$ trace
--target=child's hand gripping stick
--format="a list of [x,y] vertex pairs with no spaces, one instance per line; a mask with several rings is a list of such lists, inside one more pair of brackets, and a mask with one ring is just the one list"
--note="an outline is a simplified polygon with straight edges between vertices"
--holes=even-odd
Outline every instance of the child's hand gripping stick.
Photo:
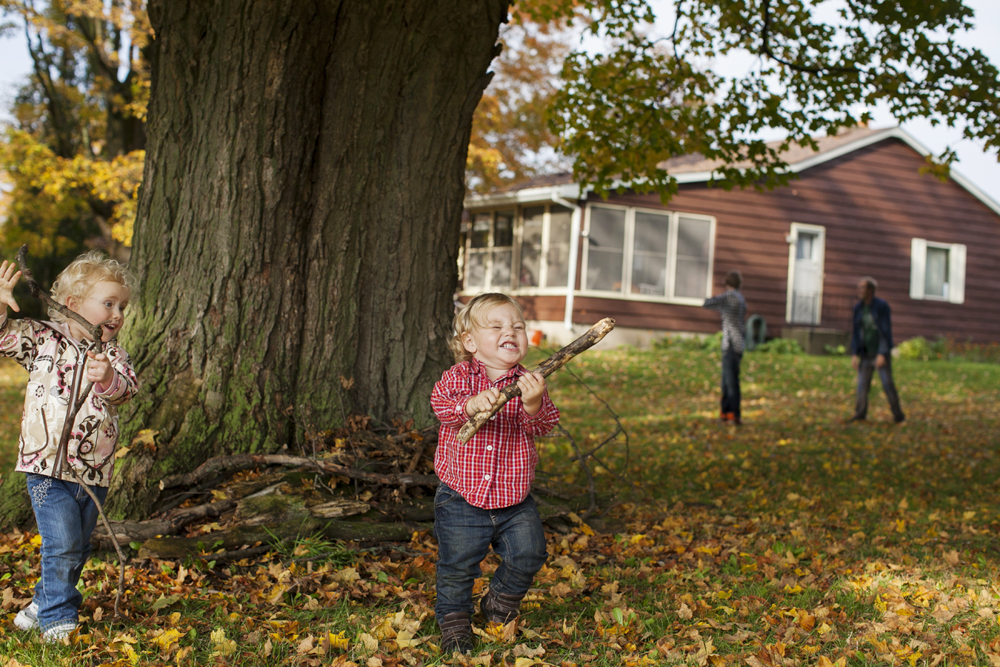
[[[601,320],[594,325],[583,335],[551,356],[534,370],[546,377],[560,368],[577,355],[590,348],[603,339],[614,327],[615,321],[609,317]],[[490,410],[479,412],[467,422],[460,430],[458,436],[459,443],[466,444],[479,429],[484,424],[494,415],[498,412],[507,401],[521,393],[517,383],[513,383],[500,390],[500,395],[498,399]]]

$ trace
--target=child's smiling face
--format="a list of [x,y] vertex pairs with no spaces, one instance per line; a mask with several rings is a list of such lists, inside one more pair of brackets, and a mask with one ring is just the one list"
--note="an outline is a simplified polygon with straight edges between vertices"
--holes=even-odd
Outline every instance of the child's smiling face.
[[503,375],[522,360],[527,355],[528,343],[525,324],[518,310],[510,304],[500,304],[492,308],[487,312],[483,322],[477,322],[471,331],[464,333],[463,340],[464,348],[486,366],[490,379],[495,380]]
[[[117,282],[104,280],[97,283],[82,301],[70,296],[67,300],[67,307],[79,314],[92,324],[107,322],[102,329],[102,342],[108,342],[117,336],[123,322],[130,295],[129,289]],[[73,320],[68,319],[67,323],[72,335],[79,340],[92,339],[92,330],[85,328]]]

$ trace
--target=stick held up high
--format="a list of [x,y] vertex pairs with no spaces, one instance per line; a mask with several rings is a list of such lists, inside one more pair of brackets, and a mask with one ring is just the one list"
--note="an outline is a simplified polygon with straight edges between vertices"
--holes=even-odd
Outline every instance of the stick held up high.
[[[573,358],[602,340],[614,327],[615,323],[613,318],[608,317],[601,320],[595,324],[583,335],[551,356],[540,364],[535,370],[546,377],[560,368]],[[482,426],[501,409],[504,404],[512,398],[521,394],[518,384],[513,383],[500,390],[500,397],[490,410],[480,412],[470,419],[460,430],[458,436],[459,443],[466,444]]]

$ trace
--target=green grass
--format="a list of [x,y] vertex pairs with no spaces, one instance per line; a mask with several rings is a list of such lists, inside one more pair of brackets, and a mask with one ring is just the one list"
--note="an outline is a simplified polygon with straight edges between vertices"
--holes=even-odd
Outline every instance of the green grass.
[[27,380],[27,372],[15,362],[7,358],[0,357],[0,471],[11,471],[16,463],[18,448],[18,441],[25,387]]
[[[518,659],[603,667],[664,664],[737,665],[988,665],[1000,662],[1000,444],[996,435],[1000,413],[1000,366],[949,361],[894,361],[894,371],[908,422],[895,426],[876,382],[869,423],[845,424],[853,404],[854,375],[847,358],[750,353],[743,360],[744,419],[741,428],[718,423],[718,352],[673,346],[657,350],[589,351],[550,379],[550,392],[563,414],[562,424],[580,449],[589,450],[610,436],[617,423],[598,397],[614,410],[627,434],[607,443],[590,464],[599,491],[614,497],[614,509],[549,535],[549,564],[539,573],[524,614],[524,633],[517,641],[489,640],[479,646],[497,664]],[[434,544],[429,534],[417,534],[409,544],[369,551],[307,539],[266,559],[210,566],[202,561],[130,563],[125,619],[109,622],[117,570],[96,560],[84,573],[86,636],[75,646],[43,647],[7,623],[0,630],[0,655],[31,665],[392,665],[441,664],[432,610]],[[26,534],[0,539],[0,575],[17,598],[27,596],[37,574],[37,549]],[[541,483],[567,482],[576,494],[586,485],[568,438],[552,436],[540,444]],[[22,386],[1,374],[0,386],[10,411],[19,414]],[[17,420],[12,419],[8,438],[15,452]],[[493,556],[483,565],[487,579],[498,564]],[[411,646],[403,628],[414,629],[417,645]],[[11,619],[19,602],[4,610]]]

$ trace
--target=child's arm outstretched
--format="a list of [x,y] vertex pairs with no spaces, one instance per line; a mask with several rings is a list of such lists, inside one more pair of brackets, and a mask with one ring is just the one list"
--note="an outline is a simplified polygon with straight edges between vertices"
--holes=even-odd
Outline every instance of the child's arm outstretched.
[[13,289],[21,276],[21,271],[17,270],[16,264],[4,260],[0,266],[0,303],[4,307],[0,313],[0,321],[6,321],[6,306],[10,306],[15,312],[19,312],[19,307],[13,296]]

